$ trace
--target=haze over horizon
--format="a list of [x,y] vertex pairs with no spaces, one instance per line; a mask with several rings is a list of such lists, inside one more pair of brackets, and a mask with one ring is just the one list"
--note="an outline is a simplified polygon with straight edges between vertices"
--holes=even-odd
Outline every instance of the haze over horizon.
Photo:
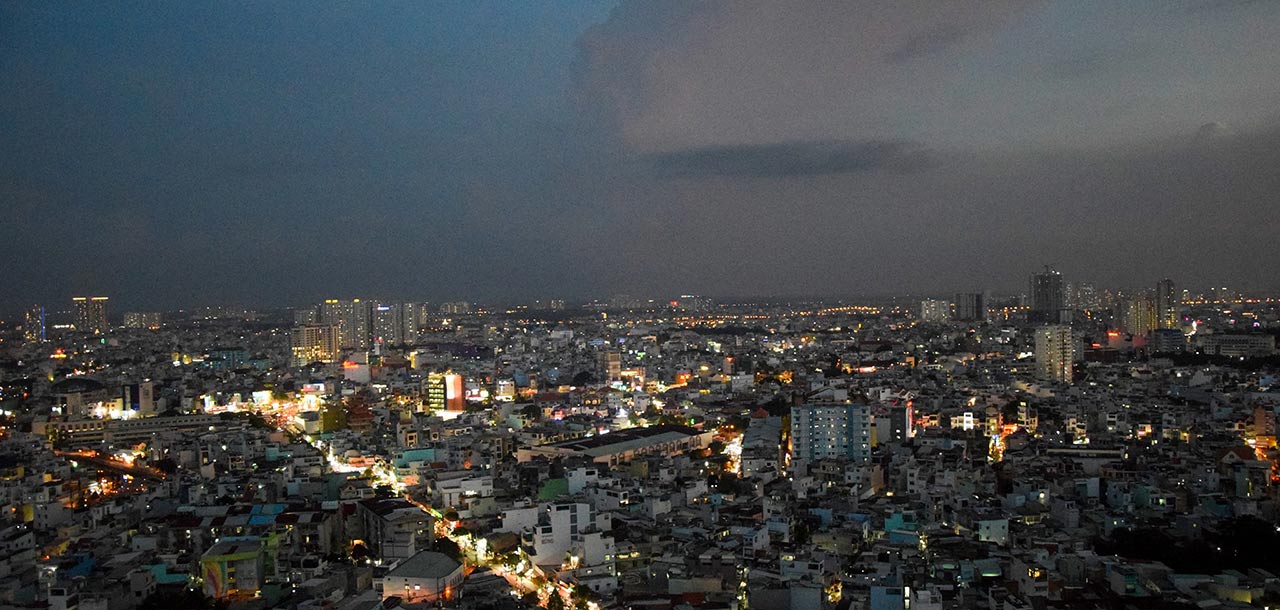
[[966,290],[1025,291],[1028,274],[1051,263],[1069,279],[1110,287],[1145,287],[1166,276],[1183,286],[1278,290],[1280,191],[1280,3],[1234,0],[938,3],[911,0],[888,3],[563,2],[111,4],[0,2],[0,254],[0,313],[93,293],[139,308],[170,309],[217,302],[280,307],[337,296],[387,295],[419,300],[568,298],[693,293],[712,295],[942,294]]

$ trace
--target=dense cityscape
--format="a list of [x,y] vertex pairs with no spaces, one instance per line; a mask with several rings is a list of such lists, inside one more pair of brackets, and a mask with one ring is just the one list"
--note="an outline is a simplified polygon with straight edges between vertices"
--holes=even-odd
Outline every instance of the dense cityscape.
[[215,0],[0,0],[0,610],[1280,610],[1280,43],[1280,0],[1040,0],[779,2],[775,0]]
[[960,293],[946,298],[732,303],[691,295],[652,300],[624,296],[582,303],[553,299],[507,306],[339,298],[286,310],[113,311],[109,295],[33,306],[0,333],[0,487],[3,509],[0,607],[96,610],[195,607],[364,610],[401,607],[641,609],[1240,608],[1280,602],[1276,555],[1280,462],[1275,421],[1280,402],[1280,299],[1217,288],[1187,290],[1164,278],[1148,289],[1108,291],[1046,269],[1032,273],[1023,294]]

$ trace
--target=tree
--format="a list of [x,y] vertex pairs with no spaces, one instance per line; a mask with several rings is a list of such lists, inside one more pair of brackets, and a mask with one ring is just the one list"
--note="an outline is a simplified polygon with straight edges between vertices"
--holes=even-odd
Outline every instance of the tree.
[[347,428],[347,414],[343,404],[339,401],[334,401],[325,405],[321,414],[321,424],[323,432],[331,432]]
[[537,421],[541,419],[542,413],[542,409],[536,404],[531,403],[522,408],[521,413],[526,418],[533,421]]
[[549,596],[547,606],[546,605],[547,610],[566,610],[565,604],[558,590],[556,590]]
[[461,563],[463,559],[461,548],[452,540],[448,538],[438,538],[436,541],[436,551],[446,555]]
[[793,530],[794,539],[793,544],[800,546],[807,545],[811,537],[810,529],[806,521],[802,520],[798,520],[795,524]]

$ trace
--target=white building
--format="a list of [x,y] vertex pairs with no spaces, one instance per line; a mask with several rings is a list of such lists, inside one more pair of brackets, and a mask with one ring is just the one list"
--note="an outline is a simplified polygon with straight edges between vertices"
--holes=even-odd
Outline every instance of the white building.
[[458,598],[464,578],[463,565],[445,554],[429,551],[422,551],[402,561],[388,572],[381,580],[381,598],[398,597],[405,603],[426,603],[452,600]]
[[808,404],[793,407],[791,423],[792,458],[809,461],[832,458],[862,462],[870,459],[871,451],[870,437],[872,418],[869,405],[847,402],[832,404]]

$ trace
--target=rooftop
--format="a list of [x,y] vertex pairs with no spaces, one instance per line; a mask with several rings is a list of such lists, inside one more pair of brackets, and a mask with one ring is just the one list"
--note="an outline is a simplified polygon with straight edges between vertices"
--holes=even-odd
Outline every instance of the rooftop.
[[388,576],[416,578],[444,578],[449,576],[454,572],[462,567],[461,563],[442,553],[431,551],[422,551],[403,561],[394,568],[388,572]]

